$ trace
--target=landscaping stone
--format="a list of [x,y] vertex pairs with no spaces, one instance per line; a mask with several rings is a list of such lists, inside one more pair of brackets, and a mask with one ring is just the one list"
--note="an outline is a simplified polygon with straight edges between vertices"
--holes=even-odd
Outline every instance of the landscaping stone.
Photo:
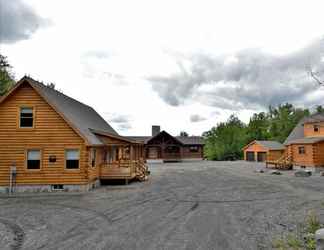
[[296,171],[295,174],[296,177],[309,177],[313,174],[312,173],[311,171],[302,170],[298,170],[300,171]]
[[265,173],[265,169],[261,168],[259,169],[257,169],[253,172],[258,173]]
[[316,241],[316,249],[319,250],[324,250],[324,229],[318,229],[320,230],[316,231],[315,237]]
[[281,172],[277,170],[274,170],[270,172],[272,175],[282,175],[282,173]]

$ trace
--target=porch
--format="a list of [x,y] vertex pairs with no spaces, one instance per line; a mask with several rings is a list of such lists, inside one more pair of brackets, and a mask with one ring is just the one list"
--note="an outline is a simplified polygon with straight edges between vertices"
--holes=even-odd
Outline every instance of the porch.
[[140,159],[142,160],[122,160],[117,162],[111,163],[104,163],[100,165],[100,169],[99,178],[102,180],[112,180],[116,179],[125,180],[126,185],[130,179],[131,180],[136,179],[140,181],[144,181],[147,179],[148,169],[144,162],[144,160]]
[[100,180],[110,180],[116,179],[125,180],[126,185],[129,180],[136,179],[140,181],[143,181],[147,179],[148,172],[148,168],[145,164],[144,157],[144,144],[129,140],[123,137],[108,134],[101,132],[96,131],[96,134],[105,145],[100,149],[100,157],[98,154],[98,159],[97,163],[98,169],[97,175]]

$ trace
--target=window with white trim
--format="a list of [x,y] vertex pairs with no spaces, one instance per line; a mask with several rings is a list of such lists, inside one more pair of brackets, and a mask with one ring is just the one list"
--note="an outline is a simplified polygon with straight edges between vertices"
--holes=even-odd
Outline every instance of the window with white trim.
[[79,165],[80,153],[78,149],[68,149],[65,151],[66,163],[66,169],[79,169]]
[[33,108],[27,107],[22,107],[20,108],[20,112],[19,127],[22,128],[33,128],[34,120]]
[[32,149],[34,150],[27,150],[27,169],[40,169],[41,163],[41,154],[40,150],[36,150]]

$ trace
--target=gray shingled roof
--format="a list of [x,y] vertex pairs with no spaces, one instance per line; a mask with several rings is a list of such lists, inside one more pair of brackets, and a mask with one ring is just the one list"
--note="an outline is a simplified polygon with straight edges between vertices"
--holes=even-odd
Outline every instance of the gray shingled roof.
[[313,144],[319,142],[324,141],[324,137],[307,137],[303,138],[290,141],[289,144]]
[[136,142],[141,142],[146,144],[148,140],[149,140],[153,137],[151,136],[125,136],[125,137],[130,139],[131,140],[138,141]]
[[304,118],[304,123],[303,121],[304,125],[306,123],[313,123],[320,122],[324,122],[324,113],[320,114],[317,114]]
[[255,141],[255,142],[271,150],[283,150],[285,149],[284,145],[279,142],[275,141],[262,141],[259,140]]
[[303,118],[296,126],[292,131],[285,141],[284,144],[285,145],[289,145],[291,141],[293,141],[304,138],[304,127],[303,125],[306,119],[307,118]]
[[[185,137],[181,136],[177,136],[173,138],[175,138],[185,145],[204,145],[204,142],[203,137],[197,136],[191,136]],[[142,142],[146,144],[152,137],[153,136],[126,136],[126,138],[140,142]]]
[[114,135],[118,135],[118,133],[96,112],[93,108],[78,101],[61,93],[54,89],[48,87],[41,83],[36,81],[29,77],[25,77],[21,80],[26,80],[35,88],[40,92],[42,96],[62,114],[85,138],[90,144],[95,145],[102,145],[102,143],[90,129],[98,130]]
[[318,114],[312,115],[308,117],[304,117],[297,125],[290,134],[287,138],[284,143],[284,145],[288,145],[297,140],[304,139],[304,124],[306,123],[323,122],[324,120],[324,113],[320,114]]
[[187,145],[203,145],[204,143],[203,137],[197,136],[190,136],[186,137],[182,136],[176,136],[176,138],[184,144]]

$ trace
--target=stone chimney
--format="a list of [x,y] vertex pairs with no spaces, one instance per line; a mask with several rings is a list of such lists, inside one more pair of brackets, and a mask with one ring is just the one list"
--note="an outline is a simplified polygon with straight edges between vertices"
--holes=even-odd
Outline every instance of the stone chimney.
[[160,133],[160,126],[154,125],[152,127],[152,136],[155,136]]

